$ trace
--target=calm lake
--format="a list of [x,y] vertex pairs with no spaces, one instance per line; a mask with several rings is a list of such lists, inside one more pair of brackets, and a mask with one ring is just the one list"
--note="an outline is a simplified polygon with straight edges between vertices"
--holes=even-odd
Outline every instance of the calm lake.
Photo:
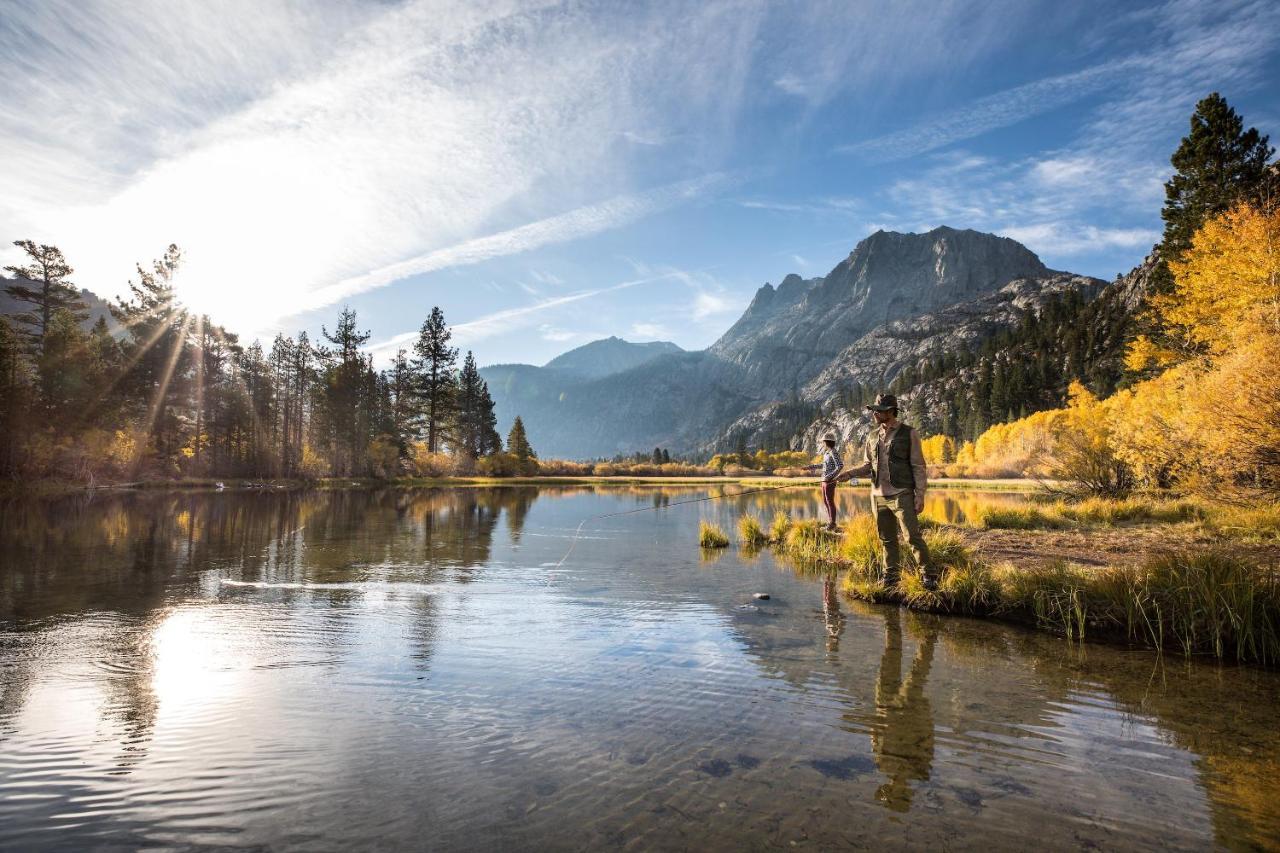
[[[735,490],[736,486],[636,487],[139,493],[0,507],[0,850],[128,850],[144,847],[328,850],[404,849],[757,849],[809,847],[1048,849],[1263,848],[1280,845],[1280,675],[1065,641],[1012,627],[843,601],[829,578],[799,572],[768,554],[700,553],[695,537],[700,517],[731,527],[743,510],[816,515],[817,493],[805,488],[591,520],[561,566],[581,519]],[[965,495],[936,494],[943,513],[962,515]],[[865,492],[845,489],[848,508],[865,507]]]

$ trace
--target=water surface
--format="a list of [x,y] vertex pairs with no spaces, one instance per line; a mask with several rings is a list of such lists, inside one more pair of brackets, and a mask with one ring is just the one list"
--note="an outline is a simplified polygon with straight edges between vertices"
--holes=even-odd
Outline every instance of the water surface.
[[[298,850],[580,848],[756,849],[836,846],[1075,849],[1266,848],[1279,840],[1277,675],[1064,641],[984,621],[942,618],[843,601],[832,578],[799,573],[766,553],[701,554],[694,544],[700,517],[731,526],[742,510],[815,515],[817,497],[807,488],[677,506],[588,522],[566,560],[571,538],[583,518],[736,490],[735,487],[520,487],[321,492],[136,494],[0,506],[0,850],[263,847]],[[938,494],[938,515],[963,516],[965,495]],[[846,490],[849,510],[866,503],[861,493]]]

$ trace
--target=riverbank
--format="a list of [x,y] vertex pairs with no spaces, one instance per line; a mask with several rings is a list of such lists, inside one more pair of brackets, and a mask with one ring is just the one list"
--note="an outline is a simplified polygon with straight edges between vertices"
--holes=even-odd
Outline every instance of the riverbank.
[[[828,532],[817,519],[793,520],[780,512],[771,522],[746,515],[739,520],[737,540],[747,553],[769,546],[800,570],[835,575],[847,597],[877,602],[893,602],[915,609],[990,618],[1037,627],[1076,640],[1115,642],[1267,666],[1280,664],[1280,541],[1274,536],[1241,537],[1238,531],[1214,525],[1212,508],[1201,506],[1196,520],[1160,523],[1122,523],[1065,530],[987,529],[928,520],[925,538],[942,578],[937,590],[926,590],[916,569],[908,564],[896,585],[887,586],[879,579],[882,557],[873,517],[861,514],[845,521],[837,532]],[[717,542],[720,530],[702,529],[700,542]]]

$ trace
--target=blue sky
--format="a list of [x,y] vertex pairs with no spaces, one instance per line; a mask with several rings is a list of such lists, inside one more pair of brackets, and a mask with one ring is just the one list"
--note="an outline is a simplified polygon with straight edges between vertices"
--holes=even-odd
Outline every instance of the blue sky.
[[355,309],[382,364],[437,304],[481,363],[542,362],[573,346],[607,335],[705,348],[734,321],[761,283],[824,274],[875,229],[922,231],[942,224],[993,231],[1021,240],[1052,267],[1111,278],[1139,262],[1157,238],[1168,161],[1197,99],[1217,89],[1262,132],[1280,136],[1280,4],[1269,2],[778,2],[594,3],[458,2],[109,2],[32,0],[0,6],[0,85],[6,118],[0,127],[0,237],[57,243],[78,271],[76,283],[107,295],[123,292],[132,269],[176,241],[187,254],[179,285],[185,299],[236,331],[268,337],[277,330],[319,332],[346,303]]

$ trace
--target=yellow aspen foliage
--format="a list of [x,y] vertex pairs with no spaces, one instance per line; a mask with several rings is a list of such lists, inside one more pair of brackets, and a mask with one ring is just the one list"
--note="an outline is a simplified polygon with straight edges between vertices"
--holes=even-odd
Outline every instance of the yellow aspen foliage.
[[1280,208],[1265,210],[1244,203],[1202,225],[1182,258],[1168,263],[1176,284],[1172,293],[1153,299],[1155,308],[1165,325],[1199,350],[1216,356],[1228,352],[1242,340],[1257,334],[1280,334]]
[[1125,365],[1128,370],[1136,373],[1141,372],[1153,367],[1158,368],[1165,368],[1176,362],[1178,356],[1174,352],[1155,343],[1147,335],[1140,335],[1128,346],[1125,357]]
[[921,449],[926,463],[932,465],[948,464],[954,461],[956,449],[954,439],[944,435],[935,435],[921,441]]

